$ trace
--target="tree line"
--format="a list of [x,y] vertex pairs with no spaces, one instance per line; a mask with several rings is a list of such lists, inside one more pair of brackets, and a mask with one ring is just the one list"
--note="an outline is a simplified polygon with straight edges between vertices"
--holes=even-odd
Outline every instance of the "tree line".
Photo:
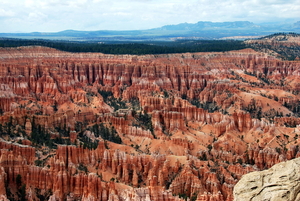
[[241,41],[233,40],[181,40],[170,42],[156,42],[137,42],[112,43],[103,44],[98,42],[82,42],[60,41],[37,39],[28,40],[24,39],[0,38],[0,47],[9,47],[32,46],[44,46],[64,51],[71,52],[98,52],[108,54],[131,54],[135,55],[152,54],[182,53],[189,52],[217,52],[224,51],[237,50],[246,48],[245,44]]

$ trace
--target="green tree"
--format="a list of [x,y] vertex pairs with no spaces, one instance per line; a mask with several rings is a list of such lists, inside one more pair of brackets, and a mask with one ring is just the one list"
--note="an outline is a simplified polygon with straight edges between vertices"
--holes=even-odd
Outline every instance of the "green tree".
[[19,187],[18,193],[17,193],[19,197],[19,200],[22,201],[26,201],[27,200],[26,197],[26,186],[24,183],[20,189]]
[[16,178],[16,184],[18,188],[22,185],[22,178],[20,174],[18,174]]

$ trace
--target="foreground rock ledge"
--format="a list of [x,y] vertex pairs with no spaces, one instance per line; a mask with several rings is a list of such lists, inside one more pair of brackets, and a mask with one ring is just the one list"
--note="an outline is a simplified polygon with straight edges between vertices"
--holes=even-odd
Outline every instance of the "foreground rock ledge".
[[267,170],[256,172],[254,172],[244,175],[234,188],[234,201],[238,201],[242,200],[245,201],[249,200],[254,201],[283,201],[281,200],[290,201],[299,201],[300,199],[300,158],[296,159],[274,165],[273,167]]

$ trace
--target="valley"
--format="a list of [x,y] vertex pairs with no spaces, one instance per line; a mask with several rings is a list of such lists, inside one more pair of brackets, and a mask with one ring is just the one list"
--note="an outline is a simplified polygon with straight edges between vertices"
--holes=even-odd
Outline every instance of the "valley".
[[[270,39],[249,40],[247,48],[237,50],[213,52],[199,52],[164,54],[145,54],[141,55],[68,52],[42,46],[32,46],[0,48],[0,200],[18,200],[22,198],[29,200],[101,200],[177,201],[181,200],[214,201],[233,201],[233,189],[242,176],[251,172],[269,169],[275,164],[299,157],[300,113],[300,85],[299,36],[297,35],[276,43]],[[269,43],[280,48],[274,49],[267,49]]]

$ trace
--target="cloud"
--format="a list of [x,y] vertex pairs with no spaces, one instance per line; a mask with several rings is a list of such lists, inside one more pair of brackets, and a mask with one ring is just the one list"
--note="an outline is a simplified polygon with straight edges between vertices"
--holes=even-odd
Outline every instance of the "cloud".
[[5,10],[0,8],[0,17],[12,17],[16,14],[14,12],[9,10]]
[[201,0],[99,0],[42,0],[0,0],[0,25],[2,28],[1,32],[8,32],[21,31],[25,32],[38,31],[59,31],[67,29],[88,30],[121,30],[144,29],[153,28],[169,24],[176,24],[185,22],[194,23],[201,21],[235,21],[246,20],[258,23],[268,21],[292,19],[296,19],[300,20],[300,0]]

